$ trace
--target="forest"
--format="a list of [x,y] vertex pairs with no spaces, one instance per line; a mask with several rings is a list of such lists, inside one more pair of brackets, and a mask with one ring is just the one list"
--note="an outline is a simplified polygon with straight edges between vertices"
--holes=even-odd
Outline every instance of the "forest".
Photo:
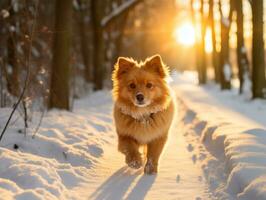
[[[190,63],[182,63],[178,61],[179,51],[191,52],[198,75],[199,84],[204,84],[209,80],[213,80],[220,85],[222,90],[230,89],[232,79],[239,79],[239,94],[252,85],[252,98],[265,98],[265,66],[263,12],[263,1],[242,1],[232,0],[228,1],[202,0],[183,1],[177,6],[174,0],[163,1],[117,0],[91,1],[87,0],[63,1],[14,1],[2,0],[1,5],[1,50],[0,54],[1,68],[1,107],[8,106],[16,103],[17,99],[21,99],[22,110],[29,114],[32,106],[36,106],[43,110],[54,107],[71,110],[74,99],[80,95],[78,91],[89,87],[93,90],[99,90],[106,86],[110,88],[110,74],[118,56],[125,56],[143,60],[148,56],[158,53],[165,57],[167,64],[173,68],[184,70]],[[187,34],[183,40],[193,40],[190,48],[178,47],[178,28],[183,25]],[[244,3],[245,9],[249,9],[250,15],[244,18]],[[245,37],[245,29],[248,29],[249,38]],[[207,52],[205,48],[211,48],[211,52]],[[208,71],[214,75],[207,77]],[[187,17],[182,16],[184,11]],[[160,10],[160,15],[155,14]]]
[[[13,151],[55,159],[60,164],[68,162],[73,166],[84,166],[101,158],[102,154],[113,152],[107,143],[115,143],[111,136],[106,136],[108,141],[99,142],[103,132],[114,132],[111,114],[112,103],[110,91],[112,87],[112,73],[119,57],[126,57],[141,61],[158,53],[170,70],[170,83],[177,96],[177,104],[181,106],[181,130],[196,133],[192,136],[182,136],[181,142],[175,145],[184,146],[184,150],[192,152],[194,148],[199,147],[205,142],[187,143],[202,134],[201,138],[207,138],[206,155],[214,156],[214,146],[218,145],[226,160],[215,157],[218,161],[213,168],[217,184],[213,184],[209,175],[204,174],[208,188],[212,188],[211,197],[203,192],[204,188],[199,189],[200,198],[193,190],[193,199],[230,199],[219,193],[219,187],[234,197],[246,199],[252,198],[263,199],[266,195],[266,189],[260,191],[259,185],[266,181],[259,182],[256,188],[258,175],[243,183],[245,190],[236,189],[234,179],[230,175],[236,165],[247,161],[257,164],[254,157],[261,157],[257,163],[265,162],[262,155],[252,157],[244,148],[249,148],[260,152],[265,150],[265,122],[266,110],[265,36],[266,2],[262,0],[0,0],[0,161],[17,163],[4,156],[4,152],[8,151],[6,155],[13,155]],[[47,186],[40,186],[42,181],[31,188],[24,185],[19,178],[5,177],[6,170],[12,165],[0,168],[0,191],[4,191],[1,180],[5,178],[13,181],[20,187],[13,193],[5,193],[7,199],[19,199],[17,195],[26,194],[27,189],[33,189],[37,199],[87,199],[86,189],[80,189],[82,196],[75,196],[74,183],[59,174],[58,183],[61,189],[55,192]],[[112,187],[112,181],[100,192],[92,186],[89,199],[144,199],[154,184],[156,194],[163,185],[156,185],[157,181],[143,178],[129,193],[126,188],[120,192]],[[257,143],[252,140],[247,142],[250,146],[244,147],[232,142],[237,140],[227,132],[236,132],[244,135],[257,128],[262,130],[255,133]],[[74,168],[63,173],[72,173],[77,183],[86,183],[82,178],[82,170]],[[224,173],[214,168],[225,163],[230,167],[224,182],[218,174]],[[224,124],[236,125],[220,132],[215,135],[215,130]],[[42,160],[49,168],[49,174],[54,168],[60,170],[59,164],[55,167],[48,161]],[[185,197],[177,196],[183,199],[191,199],[190,190],[186,190]],[[96,185],[102,183],[108,172],[102,174]],[[246,124],[245,130],[234,128],[238,125]],[[128,177],[120,180],[125,184],[132,180]],[[222,114],[218,116],[219,110],[226,110],[222,121]],[[38,191],[39,187],[44,188],[49,194]],[[241,115],[239,121],[233,121],[240,116],[229,113],[234,112]],[[232,159],[234,152],[239,152],[239,157]],[[85,126],[76,129],[71,123]],[[53,138],[58,142],[51,144],[49,137]],[[110,168],[115,171],[117,166],[118,161]],[[217,115],[210,115],[209,106]],[[167,194],[171,197],[172,184]],[[161,177],[163,183],[169,174]],[[88,171],[89,177],[93,179],[92,172]],[[108,190],[117,194],[107,195]],[[25,168],[25,175],[31,170]],[[121,170],[123,175],[130,172]],[[68,136],[72,132],[78,136]],[[84,140],[82,135],[89,133]],[[191,122],[191,127],[187,125],[187,121]],[[50,146],[52,150],[43,150]],[[192,182],[189,188],[196,186]],[[25,162],[17,155],[20,162]],[[102,148],[103,143],[108,149]],[[196,150],[199,155],[202,150]],[[167,166],[171,169],[170,161]],[[174,174],[176,180],[179,175]],[[73,188],[68,185],[73,183]]]

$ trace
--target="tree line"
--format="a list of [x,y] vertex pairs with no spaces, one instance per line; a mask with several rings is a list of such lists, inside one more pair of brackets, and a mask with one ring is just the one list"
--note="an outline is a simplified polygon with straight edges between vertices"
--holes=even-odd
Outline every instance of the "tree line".
[[[162,44],[158,42],[158,37],[162,41],[167,41],[170,37],[174,19],[175,7],[175,0],[167,0],[166,4],[164,0],[78,0],[48,0],[44,1],[38,0],[0,0],[0,107],[12,106],[21,116],[24,120],[26,129],[33,118],[34,111],[38,110],[44,113],[46,109],[56,108],[70,110],[72,109],[74,99],[80,97],[85,90],[99,90],[106,86],[111,86],[111,72],[118,56],[131,56],[141,60],[149,55],[159,52],[164,53],[161,49]],[[165,22],[158,24],[158,19]],[[160,10],[160,16],[155,14]],[[153,27],[156,22],[156,31]]]
[[[125,33],[125,28],[134,25],[136,18],[141,22],[141,26],[145,26],[147,22],[142,22],[144,16],[138,14],[143,11],[144,5],[143,0],[105,0],[101,1],[85,0],[60,0],[54,1],[50,0],[44,1],[28,0],[30,1],[6,0],[0,1],[0,30],[1,38],[0,42],[1,88],[1,106],[5,106],[16,99],[22,93],[22,86],[25,81],[27,69],[27,65],[30,65],[30,81],[23,99],[29,102],[37,98],[41,98],[46,107],[52,108],[54,107],[67,109],[71,109],[71,97],[74,96],[74,89],[73,85],[74,79],[82,79],[96,90],[102,89],[107,75],[111,70],[116,58],[120,53],[123,46],[123,37],[133,33]],[[142,40],[145,36],[143,34],[138,37],[128,37],[129,42],[135,43]],[[148,0],[145,4],[155,2],[155,6],[158,6],[154,0]],[[30,63],[26,62],[30,59]],[[35,27],[32,26],[36,23]]]
[[[212,0],[205,1],[201,0],[191,0],[191,13],[194,24],[198,23],[201,27],[200,37],[198,38],[195,46],[196,50],[197,66],[199,84],[205,84],[207,80],[207,76],[206,53],[204,49],[205,43],[206,28],[209,27],[211,29],[212,45],[212,51],[211,55],[212,59],[212,65],[215,77],[215,81],[219,84],[222,90],[231,89],[232,71],[232,62],[230,59],[230,47],[229,40],[232,35],[230,35],[230,29],[234,19],[236,23],[236,39],[237,37],[236,45],[238,77],[240,85],[239,88],[239,93],[242,94],[246,84],[251,81],[252,85],[252,98],[265,98],[266,96],[265,90],[266,86],[265,75],[264,41],[263,38],[264,34],[263,29],[263,0],[256,0],[248,1],[252,15],[252,39],[251,62],[249,61],[244,36],[244,25],[243,0],[230,0],[228,5],[229,9],[229,14],[226,16],[223,9],[223,1],[221,0],[216,1]],[[219,12],[219,20],[217,21],[214,16],[214,12]],[[195,9],[195,3],[198,3],[200,9]],[[217,24],[220,28],[220,30],[217,34]],[[217,38],[219,38],[220,42],[217,42]]]

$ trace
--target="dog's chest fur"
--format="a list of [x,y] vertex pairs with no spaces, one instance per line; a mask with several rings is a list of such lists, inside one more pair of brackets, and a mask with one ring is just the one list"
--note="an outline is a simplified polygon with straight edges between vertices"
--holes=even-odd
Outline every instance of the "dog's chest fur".
[[153,117],[154,113],[151,113],[151,114],[144,116],[141,117],[137,119],[135,119],[138,123],[148,126],[151,122],[153,119]]
[[129,136],[135,139],[140,143],[145,144],[150,142],[150,141],[160,137],[166,134],[167,134],[169,127],[170,127],[173,115],[173,103],[170,103],[168,107],[164,110],[153,113],[136,118],[133,116],[123,113],[120,108],[119,108],[115,106],[114,113],[115,120],[117,132],[120,135]]

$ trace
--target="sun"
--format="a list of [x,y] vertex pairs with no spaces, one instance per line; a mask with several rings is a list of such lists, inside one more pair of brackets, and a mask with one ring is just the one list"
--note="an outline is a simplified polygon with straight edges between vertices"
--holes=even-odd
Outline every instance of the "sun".
[[189,22],[185,22],[177,26],[175,30],[174,31],[174,37],[177,43],[181,44],[185,46],[193,46],[195,43],[195,30],[193,24]]
[[[174,31],[173,35],[177,43],[185,46],[190,47],[194,45],[196,41],[195,40],[195,36],[196,32],[194,27],[192,23],[190,22],[184,22],[176,27]],[[207,53],[211,53],[212,51],[212,42],[211,29],[209,28],[207,28],[205,38],[205,52]]]

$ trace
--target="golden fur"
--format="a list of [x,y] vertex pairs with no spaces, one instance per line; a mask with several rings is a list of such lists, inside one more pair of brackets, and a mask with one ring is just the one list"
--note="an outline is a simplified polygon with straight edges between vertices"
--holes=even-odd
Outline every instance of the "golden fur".
[[[114,116],[116,128],[118,136],[118,150],[126,155],[126,163],[133,168],[138,168],[142,166],[142,160],[139,151],[139,147],[143,145],[147,147],[146,164],[144,169],[145,173],[151,174],[157,172],[158,162],[161,153],[165,144],[174,113],[174,105],[166,79],[168,76],[168,69],[163,63],[159,54],[147,59],[143,62],[138,63],[132,59],[120,57],[116,63],[112,78],[113,80],[113,96],[115,101],[114,110]],[[145,98],[140,102],[135,98],[139,93]]]

